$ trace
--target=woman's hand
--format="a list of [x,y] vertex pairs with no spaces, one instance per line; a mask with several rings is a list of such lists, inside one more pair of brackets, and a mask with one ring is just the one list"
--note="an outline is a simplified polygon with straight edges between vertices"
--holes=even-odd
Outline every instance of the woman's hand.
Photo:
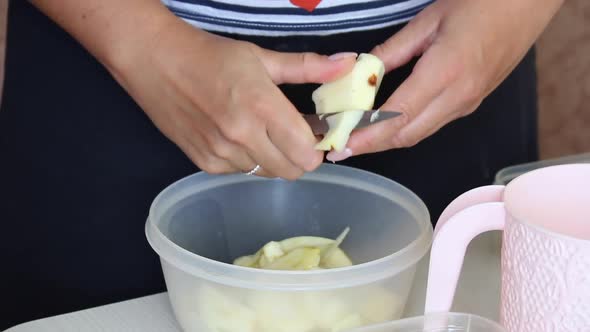
[[331,58],[310,53],[280,53],[262,49],[252,44],[219,37],[197,30],[182,21],[175,19],[153,42],[150,47],[139,54],[115,71],[117,78],[162,132],[180,147],[191,160],[202,169],[210,173],[228,173],[248,171],[261,164],[261,169],[256,175],[296,179],[306,171],[313,171],[323,161],[323,152],[313,149],[317,140],[301,115],[278,88],[276,84],[313,82],[318,83],[337,78],[350,70],[355,63],[355,54],[341,54]]
[[372,53],[384,60],[387,72],[407,63],[415,56],[421,56],[411,74],[396,90],[380,109],[402,111],[402,116],[353,132],[343,153],[328,153],[328,159],[338,161],[350,156],[382,151],[397,148],[411,147],[430,135],[449,122],[472,113],[487,95],[500,84],[522,59],[562,4],[564,0],[438,0],[420,13],[403,29],[384,43],[374,48]]
[[219,37],[194,28],[169,12],[159,0],[63,0],[58,2],[49,0],[32,0],[34,4],[81,42],[111,73],[141,107],[163,134],[175,143],[199,168],[210,173],[247,172],[259,164],[262,168],[256,175],[295,179],[319,166],[323,159],[323,152],[313,149],[317,140],[300,114],[276,86],[283,83],[321,83],[335,79],[351,70],[355,62],[355,54],[340,54],[330,57],[309,53],[280,53],[262,49],[252,44]]

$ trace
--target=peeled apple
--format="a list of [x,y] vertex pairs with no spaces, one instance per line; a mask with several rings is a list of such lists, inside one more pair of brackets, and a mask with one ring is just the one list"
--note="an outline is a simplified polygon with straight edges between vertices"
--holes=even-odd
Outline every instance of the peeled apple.
[[363,53],[358,56],[356,63],[352,70],[347,74],[337,80],[329,82],[323,84],[312,93],[312,99],[316,107],[316,114],[322,114],[337,113],[355,110],[370,110],[373,106],[375,97],[380,86],[384,73],[384,63],[377,57],[370,54]]
[[219,332],[256,332],[256,326],[257,318],[256,311],[234,299],[231,294],[227,294],[213,287],[202,286],[198,294],[200,315],[210,331]]
[[[352,290],[341,289],[297,292],[243,289],[204,283],[197,294],[198,321],[206,325],[209,332],[338,332],[373,323],[397,319],[403,308],[402,302],[392,291],[380,285],[363,286]],[[344,267],[353,265],[349,257],[339,247],[350,231],[348,227],[335,239],[311,236],[301,236],[288,238],[280,241],[269,241],[255,253],[235,259],[234,264],[253,268],[283,270],[311,270]]]
[[327,119],[329,130],[321,141],[316,145],[315,149],[327,151],[331,150],[342,151],[345,147],[351,132],[362,118],[363,112],[373,108],[375,98],[382,81],[385,70],[383,62],[377,57],[370,54],[363,53],[358,56],[357,61],[351,72],[337,80],[323,84],[312,93],[312,97],[316,110],[316,114],[323,114],[340,113],[331,116]]
[[279,270],[307,270],[326,269],[344,267],[353,265],[350,259],[339,247],[339,246],[349,232],[348,226],[338,237],[336,240],[321,237],[307,236],[292,237],[281,241],[270,241],[254,254],[240,257],[234,260],[233,264],[241,266],[255,268]]
[[344,150],[345,148],[351,133],[363,116],[364,111],[360,110],[356,110],[352,111],[343,112],[330,116],[327,121],[329,129],[322,140],[315,145],[315,149],[326,151],[334,150],[339,152]]
[[[207,332],[339,332],[366,325],[399,319],[403,310],[403,304],[400,298],[389,289],[379,285],[364,287],[352,291],[339,289],[326,291],[286,292],[259,290],[249,290],[243,293],[231,288],[203,285],[198,294],[198,318],[207,328]],[[201,332],[203,329],[196,328],[186,332]]]
[[331,332],[338,332],[360,327],[363,325],[363,321],[362,317],[358,314],[352,314],[342,319],[338,322],[333,325],[331,329]]
[[302,307],[305,308],[307,315],[315,324],[319,329],[330,330],[335,326],[339,325],[344,318],[353,314],[353,309],[348,301],[342,301],[342,299],[337,293],[329,291],[321,291],[317,292],[312,292],[302,293],[299,297]]
[[246,301],[248,305],[256,313],[257,321],[256,331],[281,332],[305,332],[312,331],[315,323],[306,316],[305,308],[298,303],[297,298],[297,294],[282,294],[279,298],[276,292],[268,291],[260,291],[251,293]]
[[358,312],[364,317],[366,322],[374,323],[378,323],[390,320],[394,317],[396,318],[401,316],[404,308],[400,298],[386,289],[374,287],[376,288],[372,288],[364,289],[362,293],[357,298]]

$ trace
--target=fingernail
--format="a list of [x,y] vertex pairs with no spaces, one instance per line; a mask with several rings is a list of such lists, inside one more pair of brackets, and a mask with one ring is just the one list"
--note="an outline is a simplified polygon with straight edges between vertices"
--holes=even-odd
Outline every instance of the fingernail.
[[359,55],[357,53],[353,52],[340,52],[342,53],[337,53],[332,55],[327,58],[332,61],[336,61],[348,58],[355,58]]
[[340,152],[333,151],[329,152],[326,158],[328,160],[334,162],[336,162],[344,160],[352,156],[352,151],[350,148],[346,148],[346,149]]

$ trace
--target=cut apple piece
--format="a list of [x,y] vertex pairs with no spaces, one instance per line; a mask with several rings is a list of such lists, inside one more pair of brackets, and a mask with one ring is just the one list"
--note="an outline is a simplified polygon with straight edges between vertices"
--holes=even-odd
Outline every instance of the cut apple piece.
[[329,245],[328,246],[324,246],[321,250],[321,255],[322,259],[331,254],[333,250],[337,249],[341,244],[349,233],[350,229],[349,227],[346,227],[344,231]]
[[353,265],[351,261],[348,257],[339,247],[351,229],[348,226],[335,240],[327,238],[311,236],[301,236],[285,239],[281,241],[270,241],[254,254],[240,257],[234,260],[233,264],[246,267],[266,269],[283,270],[317,270],[322,269],[344,267]]
[[263,252],[263,248],[259,249],[256,253],[252,255],[248,255],[240,257],[234,260],[233,264],[241,266],[256,268],[260,267],[259,266],[259,262]]
[[374,100],[383,78],[385,69],[382,61],[374,55],[363,53],[358,56],[356,63],[352,70],[344,76],[334,81],[323,84],[312,93],[312,99],[315,105],[317,114],[338,113],[354,110],[368,110],[372,108],[374,104]]
[[261,267],[267,266],[286,254],[281,248],[280,243],[272,241],[265,245],[262,249],[262,255],[260,258],[258,265]]
[[314,321],[308,318],[304,309],[297,301],[297,294],[292,294],[269,291],[259,291],[250,293],[252,294],[247,298],[247,304],[256,312],[257,320],[257,325],[256,332],[305,332],[312,331],[314,327]]
[[261,266],[261,267],[266,269],[281,270],[309,270],[318,267],[320,262],[320,248],[310,248],[304,247],[295,249],[271,263],[270,264]]
[[243,256],[238,258],[234,260],[233,264],[235,265],[247,267],[254,267],[257,265],[258,257],[254,255],[249,255],[247,256]]
[[255,332],[256,317],[256,313],[244,305],[237,301],[231,296],[215,288],[207,286],[201,286],[199,293],[199,312],[203,321],[211,331],[215,331]]
[[403,313],[404,307],[400,298],[390,290],[382,287],[371,287],[371,288],[363,290],[363,293],[359,295],[357,303],[359,306],[358,310],[361,315],[368,323],[379,323],[392,320],[399,319]]
[[306,312],[308,319],[314,321],[316,326],[322,330],[322,331],[329,330],[351,314],[352,307],[349,302],[345,301],[337,292],[327,291],[322,291],[320,292],[312,292],[302,293],[298,299],[300,300],[302,306]]
[[360,327],[363,325],[363,321],[362,317],[358,314],[351,314],[333,325],[331,329],[332,332],[337,332],[344,331],[355,328]]
[[352,266],[353,264],[349,257],[339,248],[336,248],[324,257],[323,257],[320,264],[320,268],[326,268],[328,269],[345,267]]
[[327,118],[329,130],[314,148],[318,150],[328,151],[332,150],[340,152],[345,148],[351,133],[362,118],[363,112],[373,108],[375,98],[381,84],[385,70],[383,62],[376,56],[364,53],[359,55],[356,63],[351,72],[337,80],[323,84],[311,94],[317,114],[325,114],[338,113]]
[[351,133],[361,119],[364,113],[362,110],[357,110],[353,111],[347,111],[332,115],[327,120],[329,129],[321,141],[315,145],[315,149],[318,150],[328,151],[333,150],[340,152],[344,150],[345,148]]
[[311,236],[299,236],[290,238],[280,241],[281,248],[284,252],[288,252],[294,249],[302,247],[321,247],[326,246],[332,244],[334,240],[327,238]]

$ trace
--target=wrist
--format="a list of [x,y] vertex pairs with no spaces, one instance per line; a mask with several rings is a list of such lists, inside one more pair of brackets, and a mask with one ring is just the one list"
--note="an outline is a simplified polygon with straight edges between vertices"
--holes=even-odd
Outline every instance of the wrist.
[[[185,58],[190,57],[195,65],[207,61],[206,49],[211,40],[209,33],[194,27],[177,17],[164,7],[164,11],[155,12],[150,14],[146,12],[143,19],[137,18],[135,23],[127,25],[120,30],[125,31],[125,36],[115,35],[113,43],[103,49],[106,49],[100,61],[123,86],[131,73],[143,73],[147,70],[152,71],[172,66]],[[187,45],[191,45],[190,51],[184,51]],[[195,48],[201,52],[194,53]]]
[[102,40],[100,45],[95,48],[94,55],[100,62],[112,72],[118,73],[140,62],[139,60],[149,54],[158,43],[159,39],[163,38],[180,20],[170,12],[163,6],[155,6],[148,8],[142,8],[142,12],[129,14],[129,17],[122,16],[114,20],[113,24],[108,29],[110,30]]

